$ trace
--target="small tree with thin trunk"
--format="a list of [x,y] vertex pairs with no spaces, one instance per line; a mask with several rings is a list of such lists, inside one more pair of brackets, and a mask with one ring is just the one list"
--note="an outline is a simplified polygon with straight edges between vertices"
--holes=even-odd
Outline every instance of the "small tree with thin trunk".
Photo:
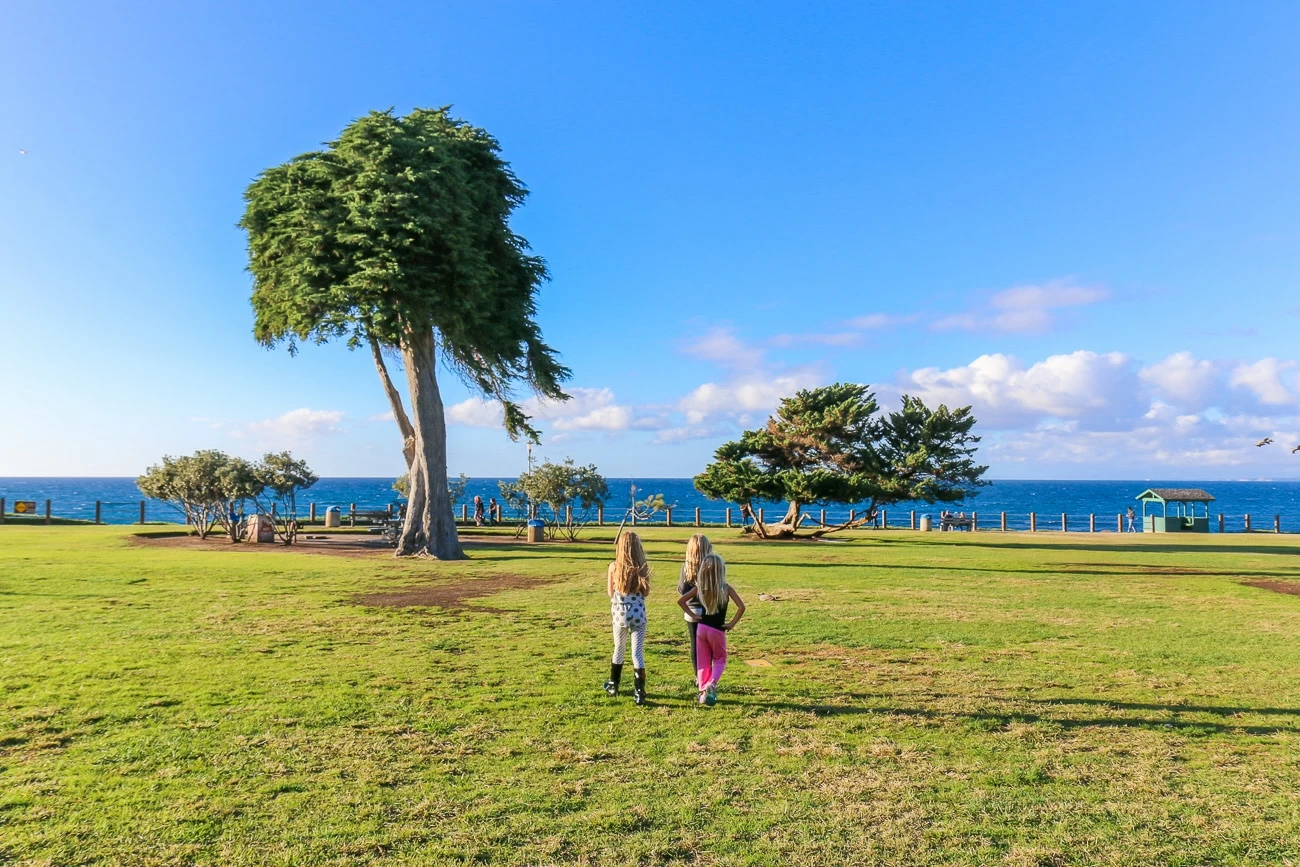
[[220,518],[223,500],[219,482],[220,473],[230,460],[223,452],[216,450],[200,450],[189,456],[164,456],[161,463],[150,467],[136,481],[138,488],[148,497],[168,503],[179,510],[200,538],[205,539]]
[[[919,399],[904,395],[901,410],[880,414],[874,397],[866,385],[842,383],[800,392],[784,400],[763,428],[743,432],[741,439],[719,446],[714,461],[695,480],[696,488],[709,497],[734,502],[755,518],[745,531],[764,539],[813,537],[873,522],[880,507],[903,501],[954,502],[976,493],[987,467],[978,466],[973,458],[979,438],[972,433],[975,421],[969,407],[928,409]],[[859,517],[834,526],[801,532],[807,506],[831,504],[866,504]],[[779,522],[768,523],[758,520],[754,502],[785,502],[788,510]]]
[[294,458],[288,451],[279,453],[268,453],[254,468],[254,474],[261,489],[255,500],[260,513],[271,518],[277,536],[287,545],[293,544],[296,539],[298,528],[296,506],[298,493],[311,487],[319,480],[305,462]]
[[518,489],[533,504],[544,507],[538,510],[539,517],[549,515],[547,526],[551,539],[562,534],[571,541],[575,541],[581,529],[594,518],[594,510],[604,503],[608,496],[607,482],[594,465],[577,466],[571,457],[561,463],[544,462],[539,466],[521,475],[510,493],[502,486],[503,498],[509,500],[514,491]]
[[[443,559],[463,559],[447,489],[445,416],[437,378],[439,360],[476,391],[502,403],[505,428],[512,437],[538,435],[511,394],[517,383],[549,399],[566,400],[560,384],[569,376],[534,322],[536,291],[548,277],[545,264],[508,225],[527,191],[501,157],[496,139],[442,109],[418,109],[404,117],[376,111],[353,122],[322,151],[310,152],[264,172],[246,191],[247,206],[241,225],[248,235],[255,337],[267,346],[344,338],[351,347],[368,346],[401,433],[410,480],[407,514],[397,546],[397,555],[424,553]],[[409,415],[387,371],[385,352],[401,355],[413,414]]]
[[224,465],[218,469],[216,479],[216,489],[220,497],[217,520],[227,534],[232,543],[239,542],[240,525],[243,519],[247,501],[254,500],[264,490],[264,484],[259,477],[256,466],[246,460],[236,457],[228,459]]

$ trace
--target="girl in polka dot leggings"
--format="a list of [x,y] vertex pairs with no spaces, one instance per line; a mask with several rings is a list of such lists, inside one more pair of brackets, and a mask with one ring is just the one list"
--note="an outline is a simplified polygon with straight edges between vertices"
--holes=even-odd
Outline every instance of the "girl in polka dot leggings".
[[624,532],[617,539],[615,560],[607,569],[607,591],[611,601],[611,613],[614,648],[609,679],[604,686],[605,692],[612,697],[618,694],[624,660],[629,642],[631,646],[634,671],[633,701],[640,706],[646,701],[644,650],[647,622],[645,599],[649,592],[650,571],[640,539],[634,532]]

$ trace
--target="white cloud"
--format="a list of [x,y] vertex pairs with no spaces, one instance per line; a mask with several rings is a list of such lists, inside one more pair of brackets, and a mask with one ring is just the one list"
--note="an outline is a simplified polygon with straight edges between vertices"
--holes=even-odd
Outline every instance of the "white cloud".
[[856,346],[862,343],[863,338],[861,334],[856,332],[839,332],[835,333],[789,333],[776,335],[769,339],[768,344],[773,347],[784,348],[805,345],[840,347]]
[[848,323],[850,327],[862,330],[878,330],[898,327],[915,323],[921,318],[920,314],[898,315],[879,313],[874,313],[850,319]]
[[391,422],[395,421],[395,416],[392,410],[389,411],[370,415],[367,420],[371,422]]
[[1236,366],[1232,372],[1229,382],[1232,387],[1252,392],[1261,404],[1272,406],[1294,405],[1297,401],[1295,396],[1283,382],[1283,373],[1294,368],[1296,364],[1292,361],[1280,361],[1274,358],[1265,358],[1250,364],[1243,363]]
[[1200,409],[1214,402],[1219,370],[1215,363],[1207,360],[1198,360],[1189,352],[1184,351],[1172,354],[1163,360],[1139,371],[1140,378],[1155,388],[1161,398],[1174,401],[1181,408]]
[[685,415],[689,425],[698,425],[707,419],[723,415],[770,412],[782,398],[790,396],[800,389],[811,388],[824,383],[826,379],[824,372],[817,367],[804,367],[758,376],[748,376],[721,383],[707,383],[700,385],[679,402],[678,407]]
[[991,297],[987,306],[943,317],[931,325],[936,330],[989,330],[1021,333],[1046,331],[1055,323],[1054,311],[1062,308],[1077,307],[1096,303],[1108,297],[1108,292],[1102,288],[1077,285],[1067,279],[1058,279],[1041,284],[1017,286],[998,292]]
[[499,402],[474,396],[449,407],[446,412],[448,422],[464,426],[486,428],[504,428],[503,410]]
[[733,329],[725,327],[716,327],[686,345],[685,352],[689,355],[716,363],[725,367],[746,367],[757,366],[763,362],[763,352],[761,348],[745,344],[736,337]]
[[1089,427],[1108,427],[1141,414],[1145,407],[1138,394],[1132,360],[1120,352],[1099,354],[1083,350],[1065,355],[1051,356],[1026,368],[1014,357],[1001,354],[982,355],[966,366],[950,369],[924,368],[905,375],[895,389],[881,388],[882,397],[893,391],[912,393],[932,405],[942,403],[952,406],[973,405],[976,417],[993,426],[1020,427],[1046,417],[1077,420]]
[[344,417],[343,411],[325,411],[300,408],[285,413],[277,418],[248,423],[240,430],[232,432],[237,437],[251,437],[270,444],[299,443],[318,437],[343,433],[339,425]]

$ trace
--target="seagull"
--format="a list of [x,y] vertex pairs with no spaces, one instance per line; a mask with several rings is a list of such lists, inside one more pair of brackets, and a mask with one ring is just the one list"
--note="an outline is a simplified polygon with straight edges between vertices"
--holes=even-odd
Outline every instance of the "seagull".
[[1266,437],[1261,440],[1255,444],[1257,448],[1258,447],[1262,447],[1273,443],[1273,439]]
[[25,149],[21,148],[18,149],[20,155],[27,155],[28,153],[29,152]]
[[1300,444],[1297,444],[1291,451],[1292,454],[1297,454],[1295,453],[1300,452]]
[[763,601],[776,601],[778,598],[770,594],[764,593],[758,594],[758,598]]

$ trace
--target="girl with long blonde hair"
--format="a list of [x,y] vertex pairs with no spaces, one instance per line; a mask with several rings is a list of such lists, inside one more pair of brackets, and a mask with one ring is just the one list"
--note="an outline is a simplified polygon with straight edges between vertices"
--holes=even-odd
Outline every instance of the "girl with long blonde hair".
[[[696,600],[704,613],[698,617],[696,636],[696,669],[700,703],[710,706],[716,704],[718,683],[725,669],[727,654],[726,633],[733,629],[743,616],[745,609],[744,601],[727,581],[725,563],[717,553],[710,553],[702,558],[696,579],[696,586],[678,599],[679,606],[690,616],[694,616],[689,604]],[[736,611],[731,620],[727,620],[728,602],[735,602]]]
[[[686,546],[685,560],[682,567],[677,588],[679,595],[685,595],[695,587],[696,578],[703,558],[714,551],[707,537],[697,533],[692,536]],[[696,672],[696,632],[699,617],[704,613],[696,598],[689,605],[689,610],[683,615],[687,625],[692,675]]]
[[611,613],[614,648],[609,679],[604,685],[605,692],[612,697],[618,694],[622,670],[629,640],[631,644],[634,672],[633,701],[640,706],[646,701],[644,650],[647,622],[645,599],[650,589],[650,569],[640,538],[631,531],[620,534],[617,540],[615,558],[607,570],[607,591],[611,601]]

